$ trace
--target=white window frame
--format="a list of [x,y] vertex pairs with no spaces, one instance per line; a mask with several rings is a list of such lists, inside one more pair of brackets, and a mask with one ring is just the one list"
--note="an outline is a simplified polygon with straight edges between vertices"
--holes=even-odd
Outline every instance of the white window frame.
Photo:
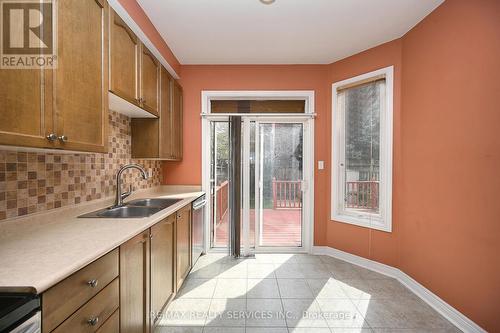
[[[388,232],[392,232],[392,189],[393,123],[393,66],[387,67],[334,83],[332,87],[332,168],[333,174],[331,180],[331,220]],[[345,192],[343,167],[345,152],[344,123],[345,111],[339,107],[339,95],[337,91],[338,87],[369,79],[381,75],[385,75],[385,99],[380,103],[383,104],[380,116],[380,159],[379,214],[347,211],[344,207],[344,190]]]

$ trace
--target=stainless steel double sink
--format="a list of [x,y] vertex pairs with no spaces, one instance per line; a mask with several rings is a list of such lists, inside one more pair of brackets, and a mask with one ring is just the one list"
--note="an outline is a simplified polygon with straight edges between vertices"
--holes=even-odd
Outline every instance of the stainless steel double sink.
[[79,216],[79,218],[137,218],[148,217],[182,200],[177,198],[148,198],[146,199],[138,199],[128,202],[121,206],[115,207],[110,207],[106,208]]

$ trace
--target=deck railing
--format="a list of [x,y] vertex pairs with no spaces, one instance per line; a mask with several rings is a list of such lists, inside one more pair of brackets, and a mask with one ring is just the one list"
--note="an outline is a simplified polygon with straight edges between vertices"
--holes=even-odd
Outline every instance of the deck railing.
[[302,183],[300,180],[294,181],[276,180],[274,177],[272,182],[273,198],[273,209],[300,209],[302,206],[302,189],[301,187]]
[[226,181],[217,186],[216,189],[216,223],[219,224],[223,219],[228,210],[228,197],[229,183],[230,182]]
[[373,209],[378,209],[379,187],[379,181],[347,181],[346,184],[346,208]]

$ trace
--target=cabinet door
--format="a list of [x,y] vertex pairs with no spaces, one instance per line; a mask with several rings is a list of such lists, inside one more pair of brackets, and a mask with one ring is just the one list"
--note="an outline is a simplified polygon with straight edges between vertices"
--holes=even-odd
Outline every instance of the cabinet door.
[[116,95],[140,107],[139,98],[139,62],[140,42],[138,38],[120,17],[111,9],[110,21],[110,91]]
[[10,69],[0,68],[0,145],[9,145],[24,146],[44,148],[53,148],[53,143],[46,139],[46,135],[51,134],[53,130],[52,109],[44,110],[43,101],[47,94],[43,94],[43,70],[39,69]]
[[149,290],[149,272],[150,248],[149,230],[148,230],[126,242],[120,246],[120,333],[147,333],[150,331]]
[[42,103],[42,75],[40,70],[32,69],[0,69],[0,112],[0,144],[48,148],[53,147],[52,143],[46,139],[46,135],[52,132],[52,118],[50,112],[43,112]]
[[151,312],[154,317],[150,321],[155,322],[164,306],[174,292],[174,281],[173,277],[174,269],[174,234],[175,214],[168,217],[164,220],[151,227]]
[[172,100],[172,88],[173,80],[172,78],[164,67],[161,67],[161,83],[160,126],[160,157],[164,159],[174,159],[173,146],[173,138],[172,133],[173,129]]
[[159,96],[159,84],[160,66],[159,62],[149,50],[143,45],[141,47],[141,95],[141,104],[142,108],[151,113],[157,115],[159,114],[158,110],[159,102],[158,98]]
[[176,278],[177,290],[179,289],[183,282],[186,276],[189,271],[191,263],[190,264],[191,254],[190,256],[191,248],[191,244],[190,240],[191,236],[190,222],[191,218],[191,207],[190,205],[183,208],[177,212],[176,231]]
[[183,128],[182,130],[183,122],[183,98],[182,87],[175,80],[172,91],[173,97],[172,105],[173,119],[173,128],[172,139],[173,151],[174,159],[178,160],[182,160],[183,142],[182,138],[183,134]]
[[95,1],[89,0],[66,0],[56,2],[58,7],[58,60],[57,67],[47,77],[46,87],[52,87],[53,107],[55,111],[55,132],[59,137],[58,144],[59,148],[74,150],[102,152],[106,151],[107,143],[108,102],[107,98],[108,82],[108,27],[106,23],[108,18],[108,3],[104,0]]

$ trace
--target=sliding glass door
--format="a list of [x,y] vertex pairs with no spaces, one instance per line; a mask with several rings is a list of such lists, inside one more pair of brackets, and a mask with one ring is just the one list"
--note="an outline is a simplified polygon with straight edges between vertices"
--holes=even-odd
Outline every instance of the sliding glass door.
[[210,240],[211,248],[222,248],[227,247],[229,239],[229,185],[230,163],[230,152],[229,121],[212,121],[210,124],[210,139],[211,143],[210,160],[210,191],[211,195],[210,228]]
[[231,141],[229,120],[210,121],[211,135],[211,224],[211,248],[226,248],[230,243],[231,231],[230,196],[231,168],[238,168],[241,173],[241,208],[240,221],[234,221],[240,230],[241,255],[248,255],[255,251],[278,250],[301,250],[304,246],[304,220],[303,215],[305,186],[304,171],[305,159],[310,155],[304,154],[304,132],[307,127],[307,120],[288,121],[283,119],[243,116],[241,130],[241,146],[233,149],[239,149],[241,154],[241,164],[236,166],[230,165],[230,155]]
[[263,247],[301,247],[303,240],[302,206],[303,162],[303,123],[286,123],[280,122],[264,123],[260,122],[258,126],[259,138],[259,179],[260,183],[259,190],[259,210],[257,234],[258,246]]

